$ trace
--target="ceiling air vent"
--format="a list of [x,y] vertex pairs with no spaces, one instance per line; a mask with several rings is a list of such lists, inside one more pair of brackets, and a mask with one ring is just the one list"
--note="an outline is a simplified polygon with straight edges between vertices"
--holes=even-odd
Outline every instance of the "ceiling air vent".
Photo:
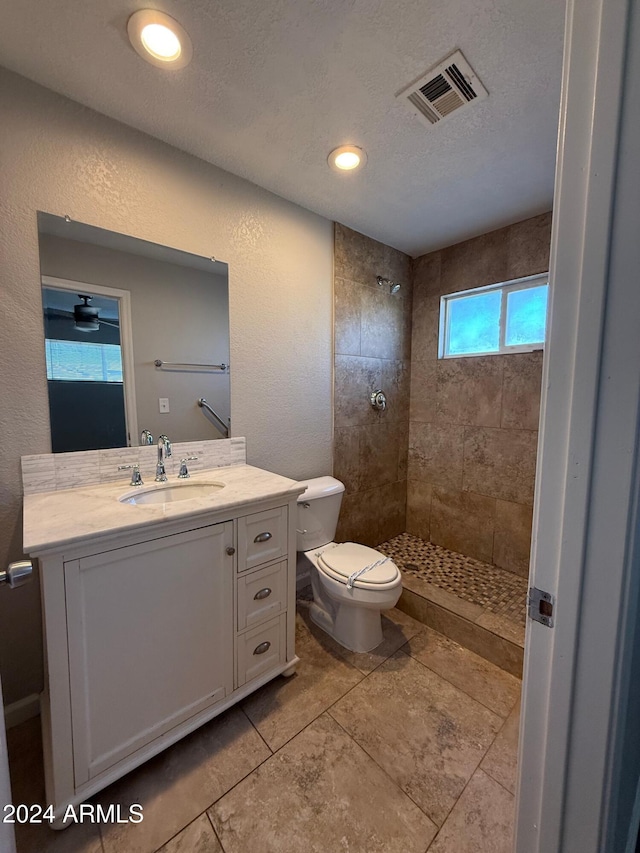
[[488,93],[460,50],[457,50],[396,96],[416,115],[428,126],[441,122],[453,113],[487,97]]

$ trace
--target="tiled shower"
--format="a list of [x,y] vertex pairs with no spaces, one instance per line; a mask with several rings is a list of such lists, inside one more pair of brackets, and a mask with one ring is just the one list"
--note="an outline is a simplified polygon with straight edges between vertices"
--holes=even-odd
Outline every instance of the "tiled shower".
[[[334,473],[346,486],[337,541],[352,540],[393,550],[404,573],[404,587],[414,590],[421,571],[427,587],[483,610],[473,621],[503,636],[517,635],[521,643],[530,545],[543,353],[535,352],[438,360],[440,296],[548,271],[551,217],[549,212],[415,259],[338,224],[335,233],[335,412]],[[377,413],[368,402],[373,387],[384,390],[389,407]],[[402,283],[396,295],[377,285],[377,275]],[[437,568],[435,553],[452,555]],[[508,589],[509,605],[500,609]],[[409,553],[412,542],[415,560]]]

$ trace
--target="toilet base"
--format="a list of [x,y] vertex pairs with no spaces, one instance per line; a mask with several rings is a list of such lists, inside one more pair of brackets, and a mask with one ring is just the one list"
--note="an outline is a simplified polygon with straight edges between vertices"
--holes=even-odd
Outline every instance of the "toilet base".
[[380,611],[355,607],[343,604],[338,607],[334,618],[314,601],[310,608],[310,616],[313,622],[341,645],[349,650],[360,653],[369,652],[376,648],[383,640],[381,617]]

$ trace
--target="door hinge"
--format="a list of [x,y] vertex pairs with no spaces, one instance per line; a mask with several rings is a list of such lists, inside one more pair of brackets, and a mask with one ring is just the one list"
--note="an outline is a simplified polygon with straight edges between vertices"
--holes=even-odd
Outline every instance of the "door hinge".
[[528,600],[528,612],[529,618],[546,626],[552,628],[554,624],[554,609],[555,601],[554,596],[547,592],[534,587],[529,589]]

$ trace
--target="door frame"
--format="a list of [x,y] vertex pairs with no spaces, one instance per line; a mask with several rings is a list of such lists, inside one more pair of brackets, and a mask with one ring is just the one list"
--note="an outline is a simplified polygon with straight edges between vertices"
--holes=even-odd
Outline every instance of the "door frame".
[[568,0],[550,270],[550,322],[545,357],[533,534],[531,584],[555,596],[554,628],[527,620],[517,806],[516,853],[619,852],[612,839],[620,808],[633,781],[622,773],[621,756],[631,743],[625,723],[632,680],[631,654],[639,595],[638,496],[640,481],[637,460],[640,425],[640,292],[637,282],[640,265],[640,183],[635,152],[639,135],[640,10],[633,0]]
[[120,325],[120,338],[123,372],[123,384],[126,428],[129,446],[138,445],[138,430],[134,362],[133,337],[131,305],[131,293],[126,290],[46,275],[41,275],[41,286],[91,295],[105,296],[118,302]]

